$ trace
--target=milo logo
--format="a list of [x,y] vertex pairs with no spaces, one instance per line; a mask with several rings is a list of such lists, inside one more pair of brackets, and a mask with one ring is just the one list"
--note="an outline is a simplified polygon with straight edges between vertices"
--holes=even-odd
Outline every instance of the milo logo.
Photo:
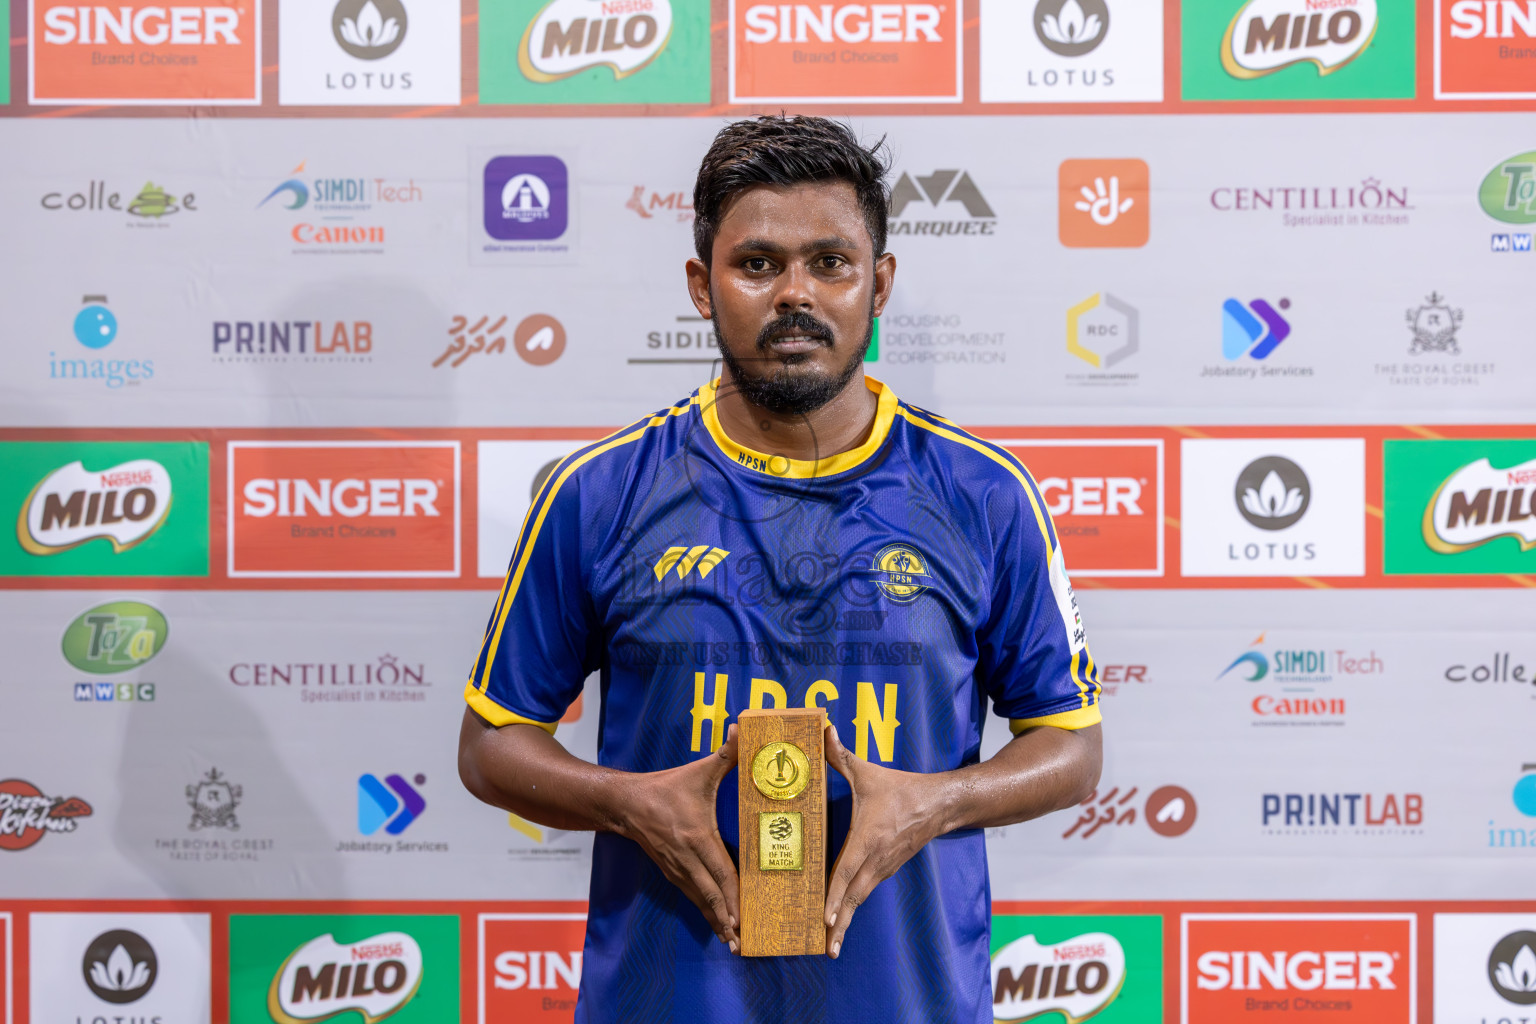
[[1161,1019],[1162,989],[1162,918],[1154,916],[1025,916],[1000,915],[993,918],[991,978],[992,1017],[998,1024],[1059,1019],[1072,1024],[1092,1018],[1095,1024],[1138,1024]]
[[79,460],[53,470],[36,485],[23,504],[17,523],[17,536],[22,547],[33,555],[49,555],[68,550],[95,538],[107,538],[118,553],[144,541],[162,526],[171,507],[172,487],[170,474],[162,464],[150,459],[136,459],[99,471],[88,471]]
[[673,14],[669,0],[636,0],[596,3],[591,0],[552,0],[530,22],[518,47],[518,64],[524,75],[532,81],[547,82],[566,78],[589,68],[609,66],[616,78],[623,78],[645,67],[664,49],[672,31]]
[[272,980],[267,1005],[273,1020],[286,1024],[304,1024],[321,1021],[352,1010],[371,1023],[395,1014],[415,996],[423,978],[423,950],[411,935],[396,930],[368,937],[356,943],[338,943],[330,933],[310,940],[292,952]]
[[101,605],[84,612],[70,623],[63,634],[62,651],[65,660],[81,671],[96,674],[113,674],[136,668],[152,659],[164,647],[168,634],[168,624],[163,614],[151,606],[139,602],[121,601]]

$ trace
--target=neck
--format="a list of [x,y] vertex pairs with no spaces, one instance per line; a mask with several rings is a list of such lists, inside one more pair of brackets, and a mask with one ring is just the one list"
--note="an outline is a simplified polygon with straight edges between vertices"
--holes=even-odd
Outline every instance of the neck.
[[716,407],[721,427],[732,440],[744,447],[801,461],[825,459],[857,448],[868,439],[876,418],[878,400],[866,385],[861,366],[843,390],[823,407],[806,414],[785,414],[773,412],[751,403],[733,385],[729,368],[723,366]]

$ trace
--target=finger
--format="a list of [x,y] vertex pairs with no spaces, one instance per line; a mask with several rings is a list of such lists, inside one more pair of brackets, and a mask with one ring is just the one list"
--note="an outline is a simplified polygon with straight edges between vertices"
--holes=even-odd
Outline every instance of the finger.
[[738,732],[737,727],[734,723],[729,726],[724,744],[715,752],[710,761],[716,784],[728,774],[730,770],[736,766],[738,758]]
[[828,883],[825,901],[825,920],[828,928],[834,927],[841,915],[846,894],[862,869],[867,856],[860,835],[857,820],[850,827],[848,837],[834,864]]
[[725,925],[724,940],[731,946],[732,952],[736,952],[737,927],[740,919],[739,886],[737,872],[717,831],[705,847],[699,852],[702,865],[724,899],[723,912]]
[[873,862],[866,861],[856,877],[848,886],[842,897],[835,924],[828,936],[828,955],[835,959],[840,955],[844,937],[857,909],[866,901],[869,895],[882,879]]
[[848,751],[841,743],[835,725],[829,723],[824,731],[825,757],[828,763],[851,784],[853,780],[852,773],[853,765],[857,758]]
[[694,901],[711,925],[717,936],[724,943],[728,945],[733,953],[738,950],[738,942],[730,917],[725,896],[708,866],[701,860],[696,860],[689,874]]

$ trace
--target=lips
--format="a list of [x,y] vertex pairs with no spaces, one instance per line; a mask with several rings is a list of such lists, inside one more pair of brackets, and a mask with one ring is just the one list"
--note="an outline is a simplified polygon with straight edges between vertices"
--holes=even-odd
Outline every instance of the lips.
[[821,347],[829,345],[828,340],[819,336],[800,333],[791,333],[774,336],[769,341],[769,348],[775,352],[785,354],[797,354],[809,352]]

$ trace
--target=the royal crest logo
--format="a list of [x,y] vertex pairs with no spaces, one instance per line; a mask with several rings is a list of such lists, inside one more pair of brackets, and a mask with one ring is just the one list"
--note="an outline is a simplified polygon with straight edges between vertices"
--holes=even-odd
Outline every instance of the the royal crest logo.
[[283,1024],[310,1024],[355,1011],[366,1024],[373,1024],[403,1009],[416,995],[423,979],[423,954],[415,938],[403,932],[391,930],[350,944],[338,943],[330,933],[304,943],[283,962],[269,989],[267,1007],[273,1021]]
[[911,546],[899,543],[886,546],[875,555],[871,572],[878,587],[891,600],[898,603],[910,603],[932,585],[927,559]]
[[1407,324],[1414,337],[1409,355],[1425,355],[1433,353],[1460,354],[1456,333],[1463,319],[1463,310],[1450,308],[1438,293],[1433,292],[1426,297],[1425,304],[1406,311]]
[[243,787],[229,783],[219,772],[217,768],[212,768],[199,783],[186,786],[185,791],[188,803],[192,810],[192,817],[188,826],[189,830],[196,831],[207,828],[214,828],[238,831],[240,827],[235,811],[243,794]]
[[1433,550],[1442,554],[1455,554],[1506,536],[1517,538],[1522,552],[1536,546],[1536,459],[1503,469],[1495,469],[1488,458],[1483,458],[1458,469],[1443,482],[1425,509],[1422,526],[1424,542]]
[[1235,78],[1250,79],[1265,76],[1295,64],[1312,62],[1320,75],[1328,75],[1343,67],[1366,50],[1375,34],[1378,21],[1377,0],[1336,0],[1322,4],[1309,0],[1249,0],[1241,6],[1227,28],[1221,44],[1221,62],[1225,70]]
[[528,79],[537,82],[552,82],[572,76],[590,68],[609,67],[616,79],[623,79],[647,66],[664,50],[671,35],[673,16],[670,0],[628,0],[619,4],[608,0],[551,0],[529,23],[518,46],[518,67]]
[[0,780],[0,850],[19,850],[34,846],[47,832],[67,833],[77,830],[78,819],[92,814],[92,807],[80,797],[49,797],[28,781],[18,779]]
[[1120,993],[1126,978],[1126,957],[1122,945],[1113,935],[1094,931],[1052,944],[1040,944],[1034,935],[1026,935],[1000,948],[992,958],[993,1017],[996,1022],[1020,1022],[1057,1012],[1073,1024],[1095,1016],[1111,1004]]
[[33,555],[49,555],[65,551],[97,538],[110,539],[114,552],[121,552],[147,539],[163,525],[170,510],[172,494],[171,476],[163,465],[151,459],[135,459],[101,471],[88,471],[79,460],[55,470],[39,482],[24,502],[17,523],[17,536],[22,548]]

